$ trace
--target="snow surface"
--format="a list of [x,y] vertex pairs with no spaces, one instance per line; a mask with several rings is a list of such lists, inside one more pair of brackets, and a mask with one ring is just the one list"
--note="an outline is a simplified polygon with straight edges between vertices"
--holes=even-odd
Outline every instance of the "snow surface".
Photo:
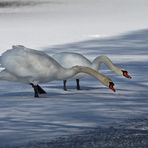
[[[34,98],[31,86],[23,84],[0,81],[0,147],[3,147],[24,145],[28,143],[34,143],[41,141],[48,141],[60,136],[82,133],[82,131],[94,129],[101,126],[104,127],[109,127],[118,124],[125,124],[127,120],[138,119],[147,119],[148,109],[148,49],[148,30],[139,30],[141,31],[130,32],[126,34],[102,39],[96,39],[51,47],[42,48],[42,50],[51,54],[58,52],[71,51],[81,53],[93,60],[98,55],[104,54],[111,58],[114,63],[129,71],[133,79],[130,80],[116,75],[112,73],[103,65],[101,71],[112,79],[116,85],[116,93],[111,92],[111,91],[93,78],[81,79],[81,89],[83,90],[77,91],[75,88],[75,81],[68,81],[68,91],[63,91],[62,86],[62,81],[57,81],[44,84],[41,86],[47,91],[48,95],[40,98]],[[148,126],[139,127],[139,128],[134,125],[128,128],[133,129],[147,130]]]
[[1,40],[0,48],[0,52],[4,51],[14,44],[22,44],[27,46],[31,48],[36,48],[44,46],[60,44],[83,40],[93,37],[98,36],[110,36],[124,32],[132,30],[137,30],[147,28],[148,24],[148,19],[146,19],[148,15],[147,6],[148,8],[148,0],[123,0],[125,1],[117,0],[0,0],[0,42]]

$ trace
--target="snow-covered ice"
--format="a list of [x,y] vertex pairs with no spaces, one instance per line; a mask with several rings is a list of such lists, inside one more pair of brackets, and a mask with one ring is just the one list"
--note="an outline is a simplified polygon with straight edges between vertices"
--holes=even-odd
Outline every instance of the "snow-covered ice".
[[[27,47],[45,51],[51,55],[58,52],[77,52],[83,54],[87,57],[92,60],[101,54],[106,55],[116,64],[128,70],[133,78],[130,80],[116,75],[111,72],[103,65],[101,71],[112,79],[116,85],[116,93],[111,92],[110,90],[94,79],[90,77],[81,80],[81,90],[77,92],[75,81],[68,81],[68,92],[63,91],[63,86],[62,81],[55,81],[41,85],[47,91],[48,95],[37,99],[33,97],[33,91],[31,86],[23,84],[0,81],[0,148],[15,147],[25,147],[37,148],[38,142],[44,142],[39,147],[44,148],[44,143],[56,138],[74,134],[78,135],[89,130],[93,130],[101,128],[105,128],[110,129],[111,125],[115,128],[121,127],[122,132],[135,129],[142,133],[148,133],[148,81],[148,29],[142,29],[147,28],[148,20],[146,18],[148,15],[147,7],[148,1],[144,0],[137,1],[127,0],[122,1],[112,0],[58,0],[2,0],[0,3],[0,53],[8,49],[13,45],[21,44]],[[131,30],[138,30],[136,31],[127,32]],[[116,35],[122,32],[125,34]]]
[[[60,52],[69,51],[82,53],[89,58],[92,59],[99,55],[104,54],[111,58],[114,63],[128,70],[133,78],[130,80],[111,73],[103,64],[101,72],[111,77],[116,85],[117,93],[112,93],[109,89],[103,86],[94,79],[89,77],[81,80],[81,89],[83,90],[77,91],[75,88],[75,81],[68,81],[68,92],[63,91],[62,85],[63,85],[62,81],[56,81],[41,85],[48,93],[46,97],[36,98],[33,97],[33,91],[30,85],[0,81],[0,147],[4,147],[22,145],[29,143],[35,143],[41,141],[48,141],[57,137],[66,135],[77,134],[86,130],[91,130],[98,127],[109,127],[118,124],[125,124],[127,120],[142,119],[147,119],[148,109],[148,90],[147,92],[148,84],[148,42],[148,30],[138,30],[140,31],[131,32],[122,35],[101,39],[96,38],[96,39],[68,44],[42,48],[42,50],[51,54],[53,53]],[[143,127],[134,125],[127,128],[134,129],[147,130],[147,125]]]

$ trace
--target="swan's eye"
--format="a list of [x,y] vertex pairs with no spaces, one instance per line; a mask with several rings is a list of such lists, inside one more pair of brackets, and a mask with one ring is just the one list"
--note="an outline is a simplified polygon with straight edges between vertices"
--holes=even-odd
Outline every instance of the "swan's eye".
[[127,78],[131,79],[132,78],[128,73],[127,71],[123,70],[122,69],[123,75],[124,76]]
[[113,91],[115,92],[116,91],[114,87],[114,83],[113,82],[109,82],[109,88]]

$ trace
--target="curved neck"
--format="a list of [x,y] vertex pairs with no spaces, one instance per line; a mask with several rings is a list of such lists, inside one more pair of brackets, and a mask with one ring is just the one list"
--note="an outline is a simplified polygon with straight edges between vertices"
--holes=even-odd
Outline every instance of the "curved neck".
[[73,67],[71,68],[66,68],[62,67],[61,69],[60,67],[60,71],[59,69],[56,75],[56,79],[59,80],[65,80],[69,79],[77,74],[77,73]]
[[[72,77],[75,75],[78,73],[85,73],[90,75],[96,78],[97,79],[103,84],[107,86],[108,86],[108,82],[110,81],[111,82],[113,81],[106,76],[102,74],[91,68],[82,66],[75,66],[69,69],[67,69],[66,73],[67,75],[67,71],[69,71],[67,76],[71,76],[70,75],[70,72]],[[70,78],[72,78],[70,77],[68,77]]]
[[96,70],[99,70],[100,69],[100,65],[103,63],[111,70],[116,73],[120,75],[122,74],[121,71],[121,69],[114,65],[110,59],[106,56],[102,55],[104,56],[101,56],[97,57],[93,60],[92,65]]

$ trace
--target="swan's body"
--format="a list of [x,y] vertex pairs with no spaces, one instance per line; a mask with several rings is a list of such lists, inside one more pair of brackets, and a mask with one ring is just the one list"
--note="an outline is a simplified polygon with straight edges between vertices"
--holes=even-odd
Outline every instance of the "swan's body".
[[[83,66],[93,68],[92,65],[91,61],[90,61],[82,55],[77,53],[65,52],[60,52],[62,53],[58,53],[51,56],[61,65],[66,68],[69,68],[73,66],[80,65],[78,66]],[[79,73],[81,74],[78,74],[71,78],[74,79],[79,79],[85,76],[87,76],[87,75],[83,73]]]
[[[53,55],[52,57],[59,63],[64,67],[67,68],[69,68],[76,65],[84,66],[92,68],[96,70],[99,70],[100,69],[100,65],[103,63],[111,70],[118,75],[124,76],[128,78],[132,78],[128,75],[128,72],[114,65],[110,59],[106,56],[102,55],[104,56],[99,56],[94,59],[92,63],[89,59],[88,59],[82,55],[77,53],[67,52],[61,52],[63,53],[58,53]],[[78,91],[80,89],[79,80],[81,78],[87,75],[84,74],[78,74],[72,78],[76,79],[77,83],[77,87]],[[64,82],[64,89],[67,90],[66,87],[66,79]]]
[[77,66],[72,67],[67,69],[68,68],[63,68],[59,63],[49,56],[43,52],[27,48],[19,45],[20,46],[13,46],[13,49],[8,50],[2,54],[1,59],[1,64],[5,69],[1,72],[0,73],[0,79],[3,80],[20,82],[24,83],[31,84],[35,91],[35,97],[38,97],[38,92],[42,91],[39,85],[37,84],[42,83],[49,82],[55,80],[63,80],[68,79],[72,77],[78,73],[83,72],[93,76],[100,80],[103,84],[109,87],[113,90],[114,90],[113,86],[113,82],[107,77],[102,74],[99,73],[92,69],[87,67]]

